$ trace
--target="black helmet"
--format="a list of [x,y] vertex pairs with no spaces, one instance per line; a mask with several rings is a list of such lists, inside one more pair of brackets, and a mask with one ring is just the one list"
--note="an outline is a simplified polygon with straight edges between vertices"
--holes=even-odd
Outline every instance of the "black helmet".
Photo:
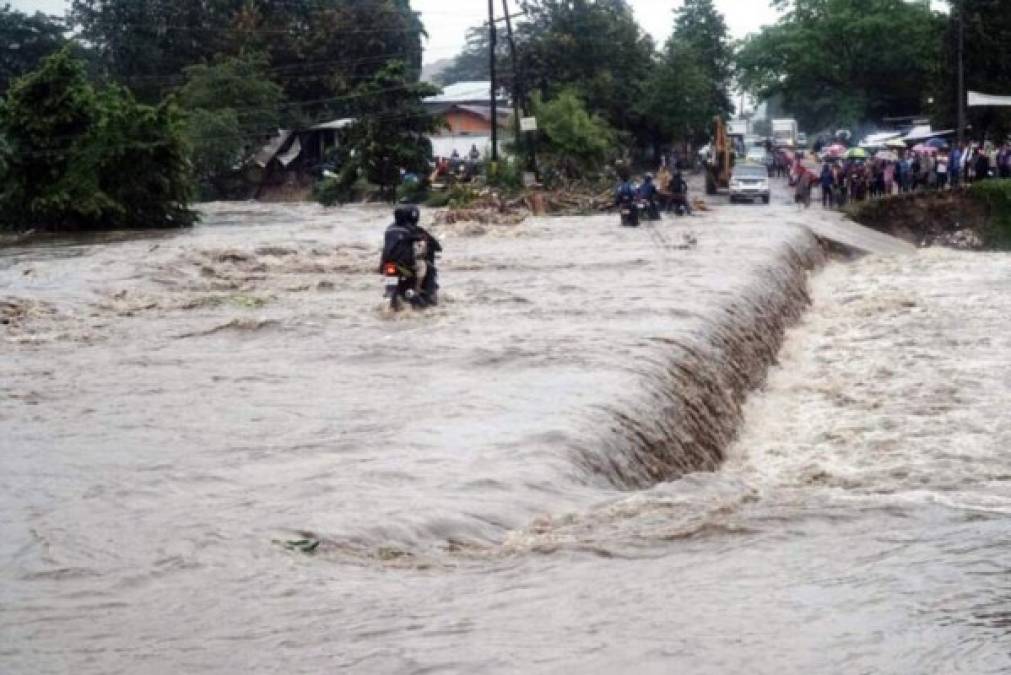
[[405,204],[396,206],[394,214],[396,224],[401,225],[416,226],[420,219],[420,212],[417,206]]

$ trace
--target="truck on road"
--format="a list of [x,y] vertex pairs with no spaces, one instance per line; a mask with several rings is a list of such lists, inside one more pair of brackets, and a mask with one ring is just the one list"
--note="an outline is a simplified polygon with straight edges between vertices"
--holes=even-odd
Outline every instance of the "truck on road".
[[796,148],[798,145],[799,128],[796,119],[774,119],[772,122],[773,141],[776,147],[783,147]]

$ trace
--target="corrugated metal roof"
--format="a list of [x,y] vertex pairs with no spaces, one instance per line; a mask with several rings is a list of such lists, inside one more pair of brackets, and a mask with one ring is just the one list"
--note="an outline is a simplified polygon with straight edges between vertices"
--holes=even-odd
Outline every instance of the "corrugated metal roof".
[[955,130],[944,130],[938,131],[932,130],[931,125],[922,125],[913,128],[902,140],[908,143],[911,142],[924,141],[933,138],[955,134]]
[[254,159],[255,163],[261,167],[266,167],[270,162],[286,144],[294,132],[286,130],[279,130],[278,134],[268,142],[255,154]]
[[441,94],[425,99],[425,103],[433,104],[444,103],[490,103],[491,97],[491,81],[471,81],[469,82],[461,82],[446,86]]
[[[491,117],[491,110],[490,106],[467,105],[458,105],[453,108],[469,112],[479,116],[486,120],[490,121]],[[513,114],[513,110],[509,107],[497,107],[497,114],[499,118],[506,118]]]

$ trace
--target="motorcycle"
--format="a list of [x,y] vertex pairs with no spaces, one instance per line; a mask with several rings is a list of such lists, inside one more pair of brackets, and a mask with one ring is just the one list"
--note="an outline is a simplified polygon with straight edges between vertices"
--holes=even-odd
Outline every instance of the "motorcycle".
[[418,300],[412,273],[392,262],[387,262],[383,268],[384,298],[388,300],[390,309],[395,312],[400,310],[406,305],[416,306]]
[[658,206],[656,202],[641,198],[634,198],[636,199],[623,201],[620,206],[621,222],[621,226],[632,227],[638,227],[643,220],[654,221],[660,221],[662,217]]
[[650,221],[658,221],[662,219],[659,207],[656,200],[652,200],[640,199],[641,209],[646,219]]
[[395,312],[401,311],[407,305],[417,310],[438,305],[438,295],[437,270],[434,264],[429,264],[429,271],[420,294],[416,290],[415,275],[413,270],[399,265],[393,262],[387,262],[383,267],[384,299],[388,300],[390,309]]
[[625,227],[638,227],[641,221],[643,212],[645,208],[645,202],[638,199],[627,199],[622,201],[619,207],[621,221],[621,225]]

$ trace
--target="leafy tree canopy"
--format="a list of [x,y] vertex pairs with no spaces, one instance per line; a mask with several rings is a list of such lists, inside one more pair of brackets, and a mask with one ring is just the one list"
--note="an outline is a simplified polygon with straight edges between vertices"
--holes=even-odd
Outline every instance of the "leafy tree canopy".
[[288,99],[299,103],[306,120],[340,112],[342,98],[381,70],[391,59],[407,63],[410,79],[417,80],[420,74],[424,26],[408,0],[192,0],[153,3],[134,0],[74,0],[72,18],[82,31],[82,37],[97,48],[110,74],[146,100],[158,100],[168,91],[181,83],[186,67],[211,63],[217,55],[240,56],[249,52],[265,54],[274,79],[283,84]]
[[776,4],[787,11],[778,23],[745,40],[738,53],[737,62],[740,82],[745,89],[762,99],[781,94],[785,108],[793,113],[806,128],[821,129],[836,124],[858,125],[887,116],[916,115],[924,110],[929,86],[937,61],[942,18],[923,2],[910,3],[903,0],[776,0]]
[[0,44],[3,48],[0,52],[0,96],[7,92],[14,79],[35,69],[42,59],[59,50],[66,42],[64,35],[65,28],[63,24],[39,12],[29,15],[11,9],[10,5],[0,5]]
[[230,196],[231,189],[226,184],[239,165],[277,131],[282,122],[283,89],[265,75],[266,59],[261,55],[249,54],[241,57],[222,58],[212,65],[197,65],[186,69],[187,81],[178,93],[177,99],[185,114],[185,132],[192,150],[192,158],[198,178],[215,188],[216,196]]
[[519,65],[529,90],[540,90],[548,100],[565,90],[579,94],[591,111],[601,114],[613,127],[632,131],[642,126],[635,105],[642,93],[654,59],[654,43],[636,22],[631,9],[625,0],[529,0],[521,4],[529,18],[517,27]]
[[83,64],[65,49],[45,59],[39,69],[15,82],[0,112],[0,135],[7,141],[0,179],[0,223],[9,228],[72,229],[104,229],[192,225],[196,217],[187,207],[191,192],[188,164],[177,113],[172,105],[153,107],[138,104],[124,89],[112,86],[96,90],[88,81]]
[[[935,107],[939,124],[943,124],[945,128],[955,128],[957,124],[957,69],[958,11],[963,12],[965,24],[965,68],[967,89],[1000,95],[1011,93],[1011,60],[1008,56],[1011,39],[1011,4],[1006,0],[958,0],[951,3],[952,9],[943,32],[942,45],[939,50],[940,62],[934,89]],[[1011,113],[1006,108],[983,107],[968,109],[968,121],[973,130],[969,135],[977,137],[987,132],[997,140],[1011,134]]]
[[653,121],[657,126],[657,134],[661,139],[682,141],[705,140],[711,121],[720,111],[712,97],[714,90],[703,61],[691,47],[671,39],[654,70],[641,103],[644,118]]
[[[482,81],[490,79],[490,38],[487,26],[472,27],[467,31],[465,48],[453,59],[451,64],[438,75],[439,84],[447,85],[467,81]],[[510,73],[508,47],[506,40],[500,40],[497,46],[496,62],[497,68],[497,75],[505,79],[509,79]]]
[[733,74],[734,52],[724,17],[714,6],[712,0],[685,0],[684,4],[675,13],[675,27],[667,49],[668,55],[673,51],[680,53],[682,63],[687,58],[692,61],[691,66],[698,68],[709,83],[705,96],[712,117],[719,113],[730,113],[733,109],[729,93]]
[[600,117],[590,113],[579,95],[572,91],[562,91],[552,100],[545,102],[539,93],[534,94],[533,105],[542,139],[542,150],[548,157],[548,162],[556,167],[564,174],[571,177],[577,177],[589,171],[599,170],[614,149],[617,138],[615,131]]
[[437,89],[429,84],[416,82],[411,68],[400,62],[395,61],[386,65],[373,79],[359,85],[354,92],[357,121],[349,127],[347,134],[347,147],[352,152],[343,169],[343,180],[350,185],[360,172],[368,181],[379,186],[389,197],[400,181],[401,170],[427,175],[432,151],[428,135],[438,130],[442,123],[423,109],[422,100],[437,93]]

